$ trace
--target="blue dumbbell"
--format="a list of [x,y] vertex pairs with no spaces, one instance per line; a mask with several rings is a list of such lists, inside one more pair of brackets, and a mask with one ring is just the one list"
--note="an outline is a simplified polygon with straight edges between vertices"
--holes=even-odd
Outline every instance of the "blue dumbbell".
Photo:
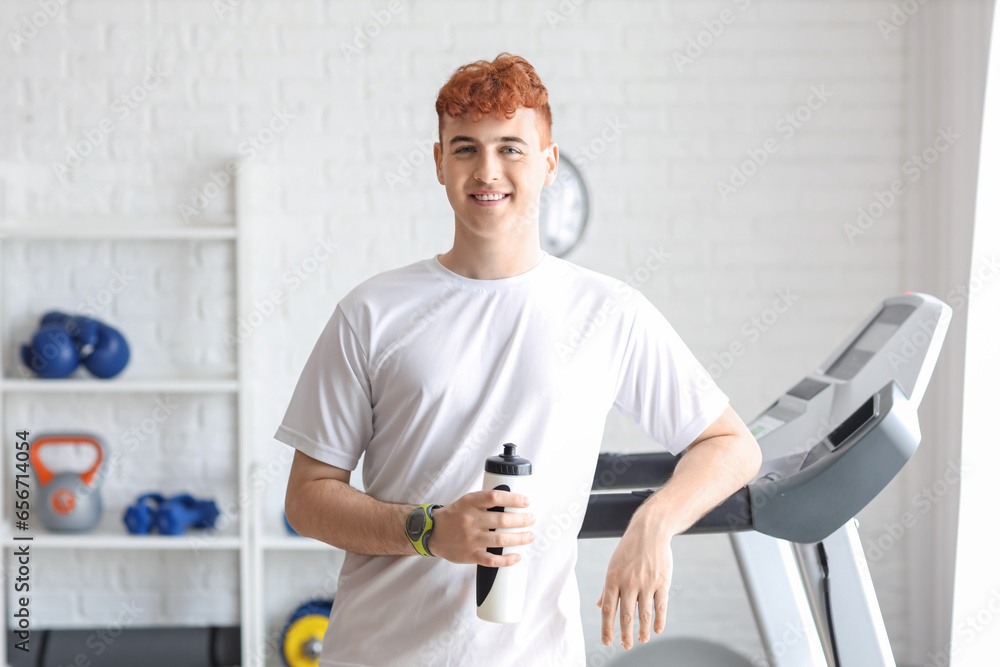
[[157,493],[149,493],[139,497],[134,505],[127,508],[123,516],[123,520],[129,533],[136,534],[148,534],[154,525],[158,506],[164,502],[164,497]]
[[181,494],[162,502],[156,514],[156,525],[159,532],[166,535],[178,535],[183,533],[187,527],[206,528],[213,527],[219,514],[216,504],[212,500],[200,501],[187,494]]

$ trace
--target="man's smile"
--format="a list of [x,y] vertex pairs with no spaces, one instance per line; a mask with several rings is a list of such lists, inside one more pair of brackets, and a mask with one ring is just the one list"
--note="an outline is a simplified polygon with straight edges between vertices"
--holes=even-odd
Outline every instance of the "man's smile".
[[510,193],[495,191],[491,191],[481,190],[473,193],[469,195],[472,200],[479,205],[484,206],[493,206],[498,205],[510,197]]

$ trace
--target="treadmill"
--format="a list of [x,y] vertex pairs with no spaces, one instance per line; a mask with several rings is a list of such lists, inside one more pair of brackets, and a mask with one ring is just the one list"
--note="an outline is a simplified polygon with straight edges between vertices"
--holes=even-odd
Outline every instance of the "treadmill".
[[[781,396],[748,425],[763,451],[763,463],[758,476],[691,527],[687,533],[728,533],[768,659],[772,667],[886,667],[895,665],[854,517],[882,491],[914,454],[921,440],[917,412],[937,360],[952,314],[951,308],[933,296],[908,292],[884,300],[818,368]],[[621,536],[636,508],[671,476],[679,457],[662,452],[643,454],[600,454],[580,539]],[[805,630],[792,644],[781,641],[790,623]],[[674,664],[665,651],[663,664]]]

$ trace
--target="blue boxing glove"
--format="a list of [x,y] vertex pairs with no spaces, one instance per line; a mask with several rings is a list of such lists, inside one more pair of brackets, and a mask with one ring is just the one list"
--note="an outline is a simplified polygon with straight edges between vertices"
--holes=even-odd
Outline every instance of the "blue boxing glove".
[[117,329],[93,320],[88,321],[96,323],[96,342],[89,354],[81,355],[84,366],[95,376],[104,379],[113,377],[121,372],[127,364],[130,358],[130,350],[127,342],[124,337]]
[[43,315],[40,323],[42,327],[49,325],[59,325],[63,327],[73,340],[82,359],[88,356],[98,341],[98,330],[100,325],[96,320],[82,316],[73,316],[57,311],[51,311]]
[[75,371],[79,364],[79,355],[78,350],[72,338],[62,324],[48,324],[43,326],[34,335],[30,345],[26,344],[21,346],[21,360],[37,377],[50,379],[67,377]]
[[72,374],[81,362],[94,376],[105,379],[113,377],[122,371],[130,359],[130,351],[126,340],[119,331],[92,318],[68,315],[59,311],[50,311],[41,318],[39,331],[33,336],[32,344],[21,347],[21,360],[40,378],[61,378]]

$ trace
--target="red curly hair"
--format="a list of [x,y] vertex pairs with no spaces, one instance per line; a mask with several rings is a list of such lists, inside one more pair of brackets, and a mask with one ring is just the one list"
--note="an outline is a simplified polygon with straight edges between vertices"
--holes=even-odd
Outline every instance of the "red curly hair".
[[548,93],[532,65],[524,58],[504,52],[498,55],[493,62],[481,60],[459,67],[440,91],[435,105],[439,120],[439,142],[444,122],[444,116],[457,117],[468,114],[469,119],[475,122],[486,116],[497,116],[501,114],[508,119],[513,118],[517,109],[522,107],[534,109],[538,117],[538,128],[541,149],[547,147],[551,141],[551,110],[548,103]]

